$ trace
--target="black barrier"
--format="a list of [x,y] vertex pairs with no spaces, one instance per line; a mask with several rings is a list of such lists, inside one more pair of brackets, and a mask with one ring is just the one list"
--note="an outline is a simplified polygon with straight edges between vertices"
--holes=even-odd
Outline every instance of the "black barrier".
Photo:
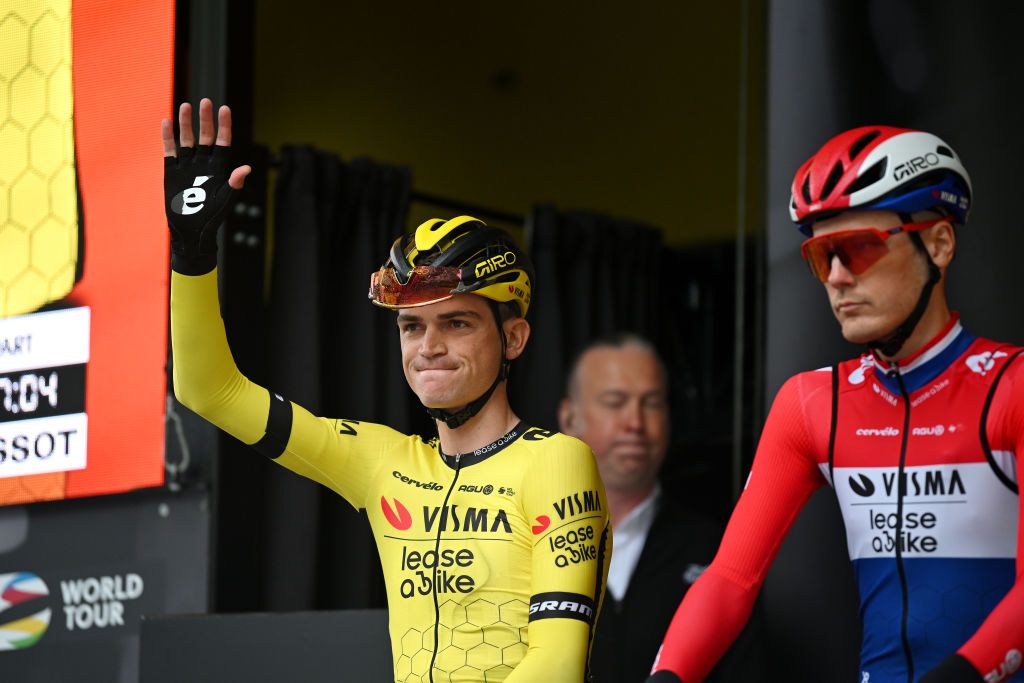
[[300,681],[307,683],[373,682],[391,680],[392,666],[386,610],[348,610],[289,613],[145,617],[142,624],[141,683],[223,683],[227,681],[245,681],[249,683],[278,683],[282,681]]
[[0,508],[0,680],[24,683],[50,683],[66,681],[133,683],[138,680],[139,626],[142,614],[196,612],[207,610],[209,516],[205,492],[146,491],[127,495]]

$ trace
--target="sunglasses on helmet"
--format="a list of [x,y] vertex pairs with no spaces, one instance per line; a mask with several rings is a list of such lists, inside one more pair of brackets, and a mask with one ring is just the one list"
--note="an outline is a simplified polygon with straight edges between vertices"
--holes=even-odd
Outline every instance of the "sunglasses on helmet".
[[831,270],[832,258],[838,257],[842,265],[854,275],[858,275],[864,272],[889,252],[887,240],[894,235],[904,232],[915,232],[927,229],[950,218],[943,218],[916,223],[909,223],[886,229],[870,227],[842,230],[813,237],[804,241],[801,247],[802,256],[809,266],[813,275],[822,282],[827,282]]
[[376,305],[393,309],[421,306],[449,299],[453,296],[455,289],[461,284],[461,269],[452,267],[416,266],[411,272],[407,280],[403,282],[393,267],[383,267],[371,275],[368,297]]

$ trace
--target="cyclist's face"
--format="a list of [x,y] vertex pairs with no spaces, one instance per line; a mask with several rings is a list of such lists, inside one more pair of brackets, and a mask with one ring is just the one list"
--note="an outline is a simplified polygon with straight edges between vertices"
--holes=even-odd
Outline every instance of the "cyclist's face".
[[487,302],[481,296],[461,294],[449,300],[414,308],[402,309],[397,316],[405,376],[411,388],[425,406],[433,408],[458,408],[482,395],[498,375],[501,344],[493,314]]
[[575,380],[576,397],[564,400],[560,408],[560,426],[562,431],[581,439],[593,449],[603,481],[608,490],[626,493],[647,493],[654,486],[667,449],[669,433],[669,420],[665,380],[661,366],[650,352],[639,346],[628,344],[620,348],[598,347],[590,350],[580,360]]
[[[852,274],[840,261],[839,257],[832,257],[829,275],[825,284],[832,310],[840,324],[844,338],[853,343],[864,344],[889,334],[911,314],[927,277],[927,264],[906,233],[895,235],[885,241],[889,251],[860,275]],[[814,236],[845,230],[869,227],[884,229],[894,227],[902,223],[897,214],[889,211],[851,211],[814,224]]]

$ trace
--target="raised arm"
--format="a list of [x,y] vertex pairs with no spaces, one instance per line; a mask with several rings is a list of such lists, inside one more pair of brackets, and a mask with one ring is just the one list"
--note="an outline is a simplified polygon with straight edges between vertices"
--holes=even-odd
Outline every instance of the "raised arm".
[[[241,188],[250,166],[241,166],[229,171],[227,155],[231,139],[231,111],[225,106],[220,108],[215,139],[212,103],[206,98],[199,103],[199,146],[194,145],[191,104],[182,104],[179,111],[180,147],[175,145],[171,121],[161,122],[165,162],[165,206],[171,234],[171,323],[174,395],[187,407],[285,467],[334,489],[356,507],[363,507],[365,489],[388,445],[403,436],[379,425],[363,424],[358,431],[338,421],[315,417],[307,411],[247,379],[236,366],[229,347],[219,308],[216,265],[216,234],[236,190]],[[359,458],[350,457],[358,450]]]

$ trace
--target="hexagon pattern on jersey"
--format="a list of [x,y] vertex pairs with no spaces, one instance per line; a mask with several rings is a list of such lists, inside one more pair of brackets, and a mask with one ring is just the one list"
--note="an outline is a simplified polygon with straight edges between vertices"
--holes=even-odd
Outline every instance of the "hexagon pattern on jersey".
[[78,201],[74,162],[70,0],[17,0],[3,4],[0,14],[0,317],[27,313],[66,296],[74,285],[79,245]]
[[[460,683],[464,681],[503,681],[525,655],[528,641],[525,627],[517,624],[527,624],[528,604],[520,600],[512,600],[499,604],[479,597],[462,604],[449,599],[439,605],[440,621],[437,631],[438,650],[433,669],[434,683]],[[434,626],[429,624],[422,629],[410,629],[401,637],[401,654],[397,663],[396,680],[406,683],[425,683],[429,680],[428,671],[434,648]]]

